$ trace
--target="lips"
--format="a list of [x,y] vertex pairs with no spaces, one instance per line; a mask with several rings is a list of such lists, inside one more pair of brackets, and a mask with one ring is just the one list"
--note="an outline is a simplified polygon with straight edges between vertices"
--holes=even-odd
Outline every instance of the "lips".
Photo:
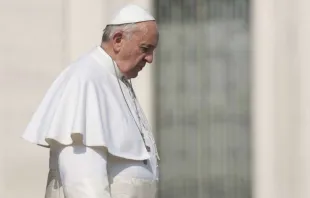
[[144,68],[145,64],[141,65],[137,65],[139,66],[137,67],[140,72],[143,68]]

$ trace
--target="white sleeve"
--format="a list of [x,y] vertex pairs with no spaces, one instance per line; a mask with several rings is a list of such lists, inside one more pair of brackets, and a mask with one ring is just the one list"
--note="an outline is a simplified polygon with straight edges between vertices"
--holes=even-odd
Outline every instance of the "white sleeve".
[[111,198],[110,193],[108,177],[107,172],[107,150],[103,147],[88,147],[81,145],[74,146],[67,146],[63,147],[59,153],[58,162],[59,170],[64,192],[66,198]]

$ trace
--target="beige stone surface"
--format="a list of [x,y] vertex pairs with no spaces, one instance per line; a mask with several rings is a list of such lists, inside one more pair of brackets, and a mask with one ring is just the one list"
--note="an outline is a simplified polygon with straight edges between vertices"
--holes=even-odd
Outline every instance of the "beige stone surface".
[[310,183],[310,173],[309,169],[310,159],[310,152],[309,148],[310,142],[309,134],[310,124],[310,95],[309,82],[310,66],[309,46],[310,24],[309,26],[310,15],[307,9],[310,5],[310,1],[300,0],[295,1],[289,0],[278,1],[274,0],[255,0],[252,5],[253,19],[253,47],[252,51],[253,55],[253,126],[254,170],[253,174],[254,188],[253,194],[255,198],[306,198],[310,197],[309,187]]
[[[71,61],[100,43],[102,31],[111,13],[127,1],[110,1],[106,0],[78,1],[68,0],[64,1],[58,0],[49,1],[45,0],[30,0],[26,1],[16,0],[0,0],[0,24],[1,28],[0,39],[0,124],[1,141],[0,170],[0,197],[11,198],[40,198],[44,196],[48,167],[48,149],[41,148],[24,141],[20,138],[32,115],[48,88],[60,71],[66,67]],[[137,87],[142,106],[147,109],[147,115],[150,115],[151,103],[149,102],[151,90],[149,89],[150,81],[148,71],[144,71],[139,80]],[[148,6],[147,1],[136,2],[141,5]]]

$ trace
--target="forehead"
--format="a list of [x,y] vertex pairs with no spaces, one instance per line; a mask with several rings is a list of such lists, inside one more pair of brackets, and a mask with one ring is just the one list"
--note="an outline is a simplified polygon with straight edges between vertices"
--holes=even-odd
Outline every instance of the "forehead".
[[137,28],[140,30],[137,33],[137,35],[139,42],[143,44],[156,46],[159,38],[159,35],[156,22],[154,21],[149,21],[145,22],[142,22],[137,24]]

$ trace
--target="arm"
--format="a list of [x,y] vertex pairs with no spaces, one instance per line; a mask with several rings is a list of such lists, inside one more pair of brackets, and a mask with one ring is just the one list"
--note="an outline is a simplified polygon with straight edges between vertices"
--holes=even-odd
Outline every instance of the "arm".
[[110,194],[108,177],[107,172],[107,151],[105,147],[87,147],[83,145],[75,145],[71,146],[66,146],[59,152],[59,156],[58,160],[59,170],[64,192],[66,198],[111,198]]

